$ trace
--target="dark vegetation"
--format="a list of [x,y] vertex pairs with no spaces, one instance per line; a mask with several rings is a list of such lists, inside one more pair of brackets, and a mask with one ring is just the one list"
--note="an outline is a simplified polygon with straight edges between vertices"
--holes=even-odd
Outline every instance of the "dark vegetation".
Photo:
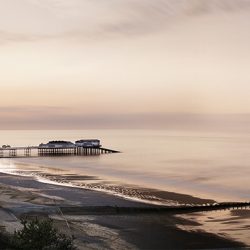
[[65,235],[60,233],[53,227],[52,220],[40,220],[36,219],[31,221],[21,220],[23,227],[21,230],[15,232],[14,235],[7,234],[6,232],[0,232],[0,249],[7,250],[35,250],[33,249],[40,250],[76,250],[73,243],[73,239],[68,237]]

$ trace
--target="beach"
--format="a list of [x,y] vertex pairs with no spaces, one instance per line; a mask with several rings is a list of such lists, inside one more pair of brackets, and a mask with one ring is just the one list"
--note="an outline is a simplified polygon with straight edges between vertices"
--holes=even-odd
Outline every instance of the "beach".
[[[242,242],[234,240],[226,235],[215,234],[202,230],[201,224],[192,219],[192,212],[186,215],[180,214],[176,216],[175,212],[163,213],[125,213],[119,213],[119,208],[138,208],[143,209],[147,208],[160,207],[156,205],[134,201],[103,192],[90,190],[81,188],[76,188],[39,182],[31,177],[12,175],[0,173],[0,188],[1,192],[0,201],[0,214],[1,226],[5,228],[8,232],[13,232],[21,227],[20,218],[52,218],[55,226],[62,232],[68,235],[74,235],[76,246],[80,249],[199,249],[212,248],[243,247],[247,245]],[[202,199],[180,194],[169,193],[169,199],[185,197],[190,202],[203,204],[208,201]],[[249,217],[249,210],[245,210],[245,216]],[[193,229],[197,226],[197,230]]]

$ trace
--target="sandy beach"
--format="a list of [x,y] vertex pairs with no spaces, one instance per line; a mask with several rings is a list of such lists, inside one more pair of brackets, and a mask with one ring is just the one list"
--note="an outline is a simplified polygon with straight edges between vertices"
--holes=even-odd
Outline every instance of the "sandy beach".
[[[43,183],[37,181],[30,177],[26,177],[4,174],[0,174],[0,214],[1,226],[10,232],[20,228],[20,218],[27,217],[25,218],[37,217],[39,218],[48,217],[52,218],[56,227],[62,232],[69,235],[74,235],[75,239],[75,243],[79,249],[198,249],[215,248],[242,247],[247,246],[242,242],[236,241],[226,235],[213,234],[211,231],[204,231],[201,223],[192,218],[192,213],[185,215],[182,214],[177,216],[174,212],[164,213],[119,213],[119,208],[139,208],[141,209],[159,207],[158,206],[129,200],[102,192],[84,189],[68,187]],[[196,198],[190,196],[165,192],[165,196],[169,195],[169,199],[180,199],[195,203],[204,203],[208,201]],[[249,217],[249,210],[245,210],[244,216]]]

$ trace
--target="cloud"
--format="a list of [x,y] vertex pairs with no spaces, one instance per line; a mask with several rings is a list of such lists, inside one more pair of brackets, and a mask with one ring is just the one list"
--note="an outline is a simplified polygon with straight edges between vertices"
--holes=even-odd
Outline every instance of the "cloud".
[[16,33],[8,32],[1,30],[0,31],[0,44],[12,43],[21,42],[29,42],[37,40],[38,38],[37,36],[33,35],[22,34],[17,32]]
[[191,17],[195,17],[199,15],[205,15],[223,12],[227,13],[230,12],[235,12],[249,10],[250,6],[250,1],[248,0],[198,0],[159,0],[151,1],[153,0],[133,1],[134,0],[122,1],[118,0],[114,11],[118,12],[121,18],[120,20],[115,20],[118,22],[100,24],[105,32],[111,33],[130,34],[137,34],[160,31],[173,24],[176,22],[182,22]]
[[126,37],[144,35],[150,34],[156,32],[161,32],[176,22],[180,22],[184,21],[188,18],[200,15],[205,15],[217,12],[235,12],[250,9],[250,0],[156,0],[155,1],[149,0],[104,0],[100,1],[94,0],[74,0],[70,1],[60,0],[26,0],[21,6],[20,1],[10,0],[6,6],[6,1],[0,0],[0,31],[0,42],[5,42],[34,41],[44,39],[93,39],[97,40],[118,37]]
[[1,107],[0,108],[0,117],[4,117],[2,116],[7,115],[10,117],[14,117],[12,118],[15,119],[15,117],[20,115],[20,116],[24,117],[29,116],[36,116],[39,114],[43,115],[44,114],[58,114],[66,112],[69,112],[70,109],[66,107],[46,106],[11,106],[7,107],[3,106]]
[[14,106],[10,107],[0,107],[0,116],[1,118],[0,129],[108,129],[112,128],[121,129],[165,129],[198,131],[202,130],[211,131],[236,131],[240,132],[245,131],[249,132],[250,122],[250,114],[208,114],[176,113],[147,113],[125,114],[86,114],[80,111],[74,112],[74,110],[66,107],[42,106]]

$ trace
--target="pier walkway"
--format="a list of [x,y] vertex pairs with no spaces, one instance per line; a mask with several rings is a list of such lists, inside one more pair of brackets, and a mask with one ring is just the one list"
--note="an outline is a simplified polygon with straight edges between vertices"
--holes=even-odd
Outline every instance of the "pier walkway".
[[79,156],[90,155],[97,155],[115,153],[119,153],[119,151],[101,147],[84,147],[80,146],[64,147],[45,147],[33,146],[30,146],[26,147],[16,147],[0,148],[0,158],[8,158],[33,157],[50,156],[79,155]]

